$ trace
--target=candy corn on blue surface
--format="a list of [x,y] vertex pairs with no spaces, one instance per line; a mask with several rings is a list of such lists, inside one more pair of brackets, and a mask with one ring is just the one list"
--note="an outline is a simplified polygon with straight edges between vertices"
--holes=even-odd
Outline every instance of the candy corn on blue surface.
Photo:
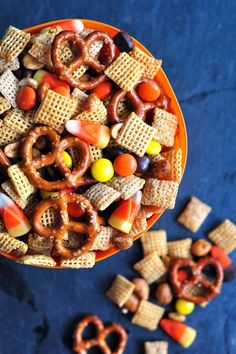
[[[127,31],[145,45],[155,56],[163,58],[163,67],[173,87],[181,105],[184,114],[188,132],[189,148],[187,167],[180,189],[175,209],[164,214],[155,227],[167,229],[169,239],[177,239],[188,236],[196,238],[201,237],[227,217],[236,223],[236,187],[236,116],[236,67],[235,63],[236,51],[235,41],[236,35],[235,17],[236,1],[204,0],[195,1],[185,0],[128,0],[124,1],[116,0],[68,0],[22,0],[1,0],[1,14],[0,29],[1,35],[9,24],[22,28],[61,18],[86,18],[101,21],[118,27]],[[144,354],[144,341],[161,339],[169,341],[169,354],[236,354],[236,309],[235,282],[223,285],[222,295],[213,300],[206,308],[196,307],[193,313],[188,316],[187,325],[197,330],[197,339],[190,348],[184,349],[169,338],[160,330],[151,332],[133,325],[130,320],[104,296],[118,271],[129,279],[137,275],[131,266],[143,257],[140,242],[136,242],[132,248],[96,265],[95,269],[78,271],[74,270],[61,270],[55,271],[24,266],[0,257],[0,354],[72,354],[72,334],[78,319],[87,314],[95,314],[101,317],[106,323],[110,321],[121,323],[130,334],[125,354]],[[212,211],[204,224],[194,236],[175,221],[191,195],[195,195],[212,207]],[[236,263],[236,251],[231,256]]]

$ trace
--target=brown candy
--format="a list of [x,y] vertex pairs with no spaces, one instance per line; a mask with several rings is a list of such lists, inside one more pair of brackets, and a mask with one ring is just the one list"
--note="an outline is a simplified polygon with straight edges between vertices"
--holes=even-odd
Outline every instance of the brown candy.
[[171,178],[171,166],[170,162],[164,159],[154,163],[153,165],[149,170],[147,174],[148,177],[151,178],[156,178],[159,180],[170,180]]

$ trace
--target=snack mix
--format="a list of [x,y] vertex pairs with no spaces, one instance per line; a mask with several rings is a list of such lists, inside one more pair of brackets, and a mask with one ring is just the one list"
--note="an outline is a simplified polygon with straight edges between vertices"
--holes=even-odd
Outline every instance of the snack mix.
[[[132,314],[131,323],[152,331],[160,328],[183,347],[188,348],[195,340],[197,333],[195,329],[184,324],[188,315],[194,311],[196,305],[203,307],[207,306],[212,299],[221,294],[222,283],[233,281],[236,277],[236,268],[228,254],[236,248],[236,227],[231,221],[227,219],[208,234],[210,239],[214,244],[202,238],[198,239],[186,238],[175,241],[168,241],[166,230],[147,231],[141,238],[144,257],[132,267],[143,277],[130,280],[118,273],[106,295],[115,304],[119,307],[124,314]],[[204,221],[211,208],[195,197],[192,197],[186,208],[177,220],[194,233]],[[145,353],[150,354],[161,353],[166,354],[168,350],[168,343],[161,341],[145,342]],[[154,295],[154,299],[150,298],[150,293]]]
[[[215,297],[221,293],[222,283],[236,279],[236,268],[228,254],[236,248],[236,226],[228,218],[207,234],[210,240],[186,238],[169,242],[166,230],[148,230],[148,219],[155,213],[160,213],[167,208],[173,209],[182,175],[182,149],[175,146],[175,138],[178,133],[178,120],[172,108],[171,101],[158,82],[158,72],[163,61],[149,56],[136,46],[127,32],[120,31],[112,39],[108,33],[86,28],[80,20],[69,20],[44,28],[40,32],[31,34],[11,26],[7,29],[0,42],[0,253],[9,255],[21,264],[45,267],[91,268],[95,265],[97,253],[130,248],[137,234],[146,232],[141,239],[144,257],[132,267],[141,276],[130,280],[118,273],[107,292],[107,297],[126,314],[131,314],[131,323],[153,332],[159,327],[186,349],[195,341],[197,331],[185,324],[186,316],[193,312],[196,305],[204,307]],[[74,353],[83,354],[96,348],[103,354],[121,354],[125,352],[128,338],[126,330],[120,325],[115,323],[105,326],[100,318],[90,314],[79,322],[74,333]],[[197,232],[211,211],[211,207],[193,196],[177,221],[192,232]],[[168,342],[157,340],[144,342],[144,354],[168,354]],[[96,335],[88,340],[83,338],[84,331],[90,324],[96,328]],[[114,332],[118,338],[116,349],[111,349],[105,339]],[[150,300],[150,293],[155,295]]]
[[[95,264],[97,252],[107,252],[110,248],[119,250],[131,247],[135,236],[147,229],[147,220],[156,212],[174,208],[179,185],[182,175],[182,151],[173,147],[179,122],[171,106],[171,101],[158,82],[158,74],[162,61],[149,56],[136,46],[129,34],[121,30],[112,39],[108,33],[86,28],[80,20],[71,20],[56,24],[31,34],[11,26],[7,29],[0,42],[0,180],[1,184],[0,199],[0,214],[2,221],[0,251],[24,264],[47,267],[91,268]],[[137,264],[136,268],[150,284],[166,272],[166,267],[160,258],[167,250],[161,244],[155,256],[147,254],[144,263]],[[147,266],[158,265],[155,275]],[[143,309],[148,312],[153,310],[144,302]],[[142,316],[140,312],[133,321],[139,323]],[[154,328],[156,323],[148,324]]]

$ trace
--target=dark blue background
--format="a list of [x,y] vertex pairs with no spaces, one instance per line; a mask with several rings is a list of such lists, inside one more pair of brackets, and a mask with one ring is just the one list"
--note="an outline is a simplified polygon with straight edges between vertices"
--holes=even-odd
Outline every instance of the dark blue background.
[[[1,0],[1,16],[0,29],[2,33],[9,24],[22,28],[55,19],[76,17],[92,19],[105,22],[126,30],[144,44],[156,56],[164,59],[163,67],[171,82],[181,105],[187,125],[189,141],[189,154],[186,172],[179,193],[175,210],[166,212],[156,226],[168,229],[169,240],[193,235],[174,222],[190,195],[195,195],[213,207],[213,211],[195,237],[205,236],[209,230],[227,217],[236,222],[235,194],[236,162],[235,146],[236,120],[236,93],[235,42],[236,34],[235,25],[236,1],[218,0],[178,1],[142,0],[138,1],[130,0],[97,1],[29,0]],[[0,354],[49,354],[70,353],[71,336],[76,320],[85,314],[92,313],[99,315],[106,321],[119,321],[130,333],[126,354],[142,354],[144,340],[167,339],[161,330],[150,332],[133,325],[104,295],[115,274],[119,272],[128,277],[136,275],[131,265],[141,258],[141,245],[137,241],[134,247],[96,265],[95,269],[86,271],[66,270],[53,271],[21,266],[2,258],[0,264]],[[236,354],[236,312],[235,283],[224,285],[222,295],[216,299],[205,309],[197,308],[193,314],[188,317],[188,323],[198,330],[198,337],[191,349],[185,350],[170,340],[170,354],[185,353],[200,354]]]

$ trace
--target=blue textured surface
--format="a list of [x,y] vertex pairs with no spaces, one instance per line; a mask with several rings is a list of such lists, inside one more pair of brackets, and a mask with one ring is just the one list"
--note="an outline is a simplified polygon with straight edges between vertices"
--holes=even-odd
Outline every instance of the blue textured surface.
[[[1,33],[10,24],[22,28],[55,19],[76,17],[93,19],[111,24],[126,30],[144,44],[154,55],[162,57],[164,61],[163,67],[180,101],[187,125],[189,141],[189,154],[186,172],[179,193],[175,210],[166,212],[158,223],[157,227],[167,228],[169,239],[175,239],[188,236],[196,238],[207,234],[209,230],[227,217],[236,222],[235,194],[236,164],[235,144],[236,123],[235,114],[236,110],[235,25],[236,1],[205,0],[193,1],[128,0],[124,1],[72,0],[68,1],[54,0],[33,1],[1,0]],[[63,270],[53,271],[21,266],[2,258],[0,260],[0,354],[48,354],[71,353],[71,334],[77,319],[85,314],[92,313],[99,315],[106,321],[118,321],[130,332],[126,354],[144,354],[143,345],[144,340],[167,339],[166,335],[160,330],[153,333],[134,326],[104,295],[117,271],[128,277],[136,276],[131,265],[141,258],[141,245],[137,241],[134,247],[96,265],[96,269],[84,271]],[[223,286],[223,294],[204,309],[198,308],[188,318],[187,323],[198,330],[198,338],[191,348],[184,350],[169,339],[171,354],[183,353],[194,354],[236,354],[236,311],[235,282]],[[213,211],[198,233],[194,236],[179,225],[175,221],[190,195],[195,195],[213,207]]]

